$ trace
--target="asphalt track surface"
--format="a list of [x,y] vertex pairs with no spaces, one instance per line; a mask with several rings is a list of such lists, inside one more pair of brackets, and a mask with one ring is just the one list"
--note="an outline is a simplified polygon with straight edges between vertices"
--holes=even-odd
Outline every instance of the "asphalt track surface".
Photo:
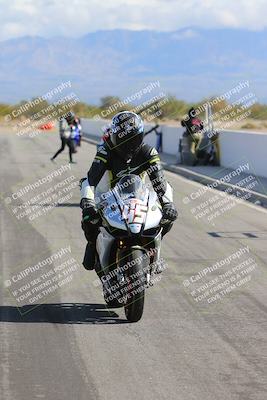
[[[143,318],[139,323],[126,323],[123,309],[106,309],[100,288],[94,285],[95,273],[84,271],[81,265],[85,242],[80,226],[79,188],[72,189],[72,198],[31,221],[27,218],[17,219],[8,199],[26,185],[37,181],[69,161],[67,151],[61,154],[54,165],[49,159],[60,143],[56,132],[41,133],[36,138],[20,137],[3,127],[0,134],[1,192],[1,238],[0,346],[1,354],[0,398],[4,400],[29,400],[36,399],[59,400],[117,399],[198,400],[266,400],[267,367],[266,358],[266,308],[267,212],[261,208],[242,202],[215,218],[210,224],[205,217],[197,219],[185,199],[203,187],[169,172],[165,173],[174,188],[176,205],[180,213],[179,220],[163,242],[162,253],[167,265],[160,281],[147,291]],[[18,272],[67,246],[71,246],[71,254],[79,265],[73,280],[42,301],[40,305],[32,310],[27,302],[17,303],[4,282]],[[192,281],[200,271],[237,252],[241,248],[249,249],[242,259],[252,257],[256,264],[247,281],[209,304],[205,299],[197,301],[195,291],[203,292]],[[96,151],[94,146],[84,142],[76,156],[77,164],[73,164],[70,171],[63,176],[54,178],[53,184],[72,174],[77,180],[85,175]],[[234,266],[232,263],[212,272],[214,279]],[[205,192],[196,205],[206,201],[219,192]],[[207,282],[206,275],[201,282]]]

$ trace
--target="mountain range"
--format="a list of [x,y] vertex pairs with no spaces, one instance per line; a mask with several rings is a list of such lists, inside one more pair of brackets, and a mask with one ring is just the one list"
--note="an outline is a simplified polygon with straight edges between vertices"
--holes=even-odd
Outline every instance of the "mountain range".
[[56,37],[52,38],[32,37],[27,36],[0,42],[0,101],[12,103],[43,94],[65,81],[71,80],[73,90],[81,101],[97,104],[100,98],[106,95],[113,95],[123,98],[136,92],[149,83],[159,80],[162,91],[187,101],[197,101],[212,95],[221,94],[235,86],[241,81],[250,80],[250,88],[256,95],[260,102],[267,102],[267,75],[267,30],[257,31],[226,29],[211,29],[207,30],[194,27],[189,27],[172,32],[119,30],[99,31],[77,38]]

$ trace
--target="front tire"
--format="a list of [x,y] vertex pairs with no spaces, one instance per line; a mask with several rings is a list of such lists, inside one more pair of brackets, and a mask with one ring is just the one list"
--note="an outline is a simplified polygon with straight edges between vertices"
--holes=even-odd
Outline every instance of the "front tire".
[[133,248],[128,251],[130,251],[129,257],[127,257],[127,262],[131,263],[129,268],[125,271],[125,275],[127,283],[128,290],[127,291],[127,298],[125,306],[125,316],[129,322],[136,322],[140,320],[143,314],[145,294],[146,273],[147,267],[149,264],[149,258],[144,256],[147,254],[141,249]]
[[106,303],[108,308],[119,308],[123,307],[123,303],[122,305],[118,300],[114,299],[115,300],[109,301],[105,300]]

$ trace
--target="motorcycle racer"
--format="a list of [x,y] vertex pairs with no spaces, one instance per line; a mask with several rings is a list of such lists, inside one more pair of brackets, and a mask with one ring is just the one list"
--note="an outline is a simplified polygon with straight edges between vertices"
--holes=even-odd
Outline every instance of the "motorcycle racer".
[[83,262],[83,266],[88,270],[94,270],[96,254],[95,244],[99,229],[100,217],[96,208],[95,195],[95,189],[99,186],[103,187],[103,191],[107,191],[115,186],[116,184],[124,175],[133,173],[142,177],[148,175],[154,190],[157,194],[160,203],[162,208],[163,219],[168,222],[163,229],[163,236],[169,231],[177,217],[177,211],[173,201],[172,188],[165,178],[158,153],[153,147],[143,143],[144,133],[144,125],[142,119],[137,114],[127,111],[122,111],[115,115],[112,120],[110,135],[98,148],[93,162],[87,174],[87,178],[83,178],[80,182],[81,190],[82,226],[86,238],[88,242],[86,248]]

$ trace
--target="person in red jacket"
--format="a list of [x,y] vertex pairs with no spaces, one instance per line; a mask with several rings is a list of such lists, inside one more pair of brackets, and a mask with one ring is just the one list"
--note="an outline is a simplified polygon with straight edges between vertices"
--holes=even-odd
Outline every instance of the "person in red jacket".
[[186,128],[186,133],[187,135],[191,135],[195,134],[195,133],[203,130],[203,122],[196,116],[196,112],[195,108],[191,108],[188,112],[188,117],[181,121],[181,125]]

